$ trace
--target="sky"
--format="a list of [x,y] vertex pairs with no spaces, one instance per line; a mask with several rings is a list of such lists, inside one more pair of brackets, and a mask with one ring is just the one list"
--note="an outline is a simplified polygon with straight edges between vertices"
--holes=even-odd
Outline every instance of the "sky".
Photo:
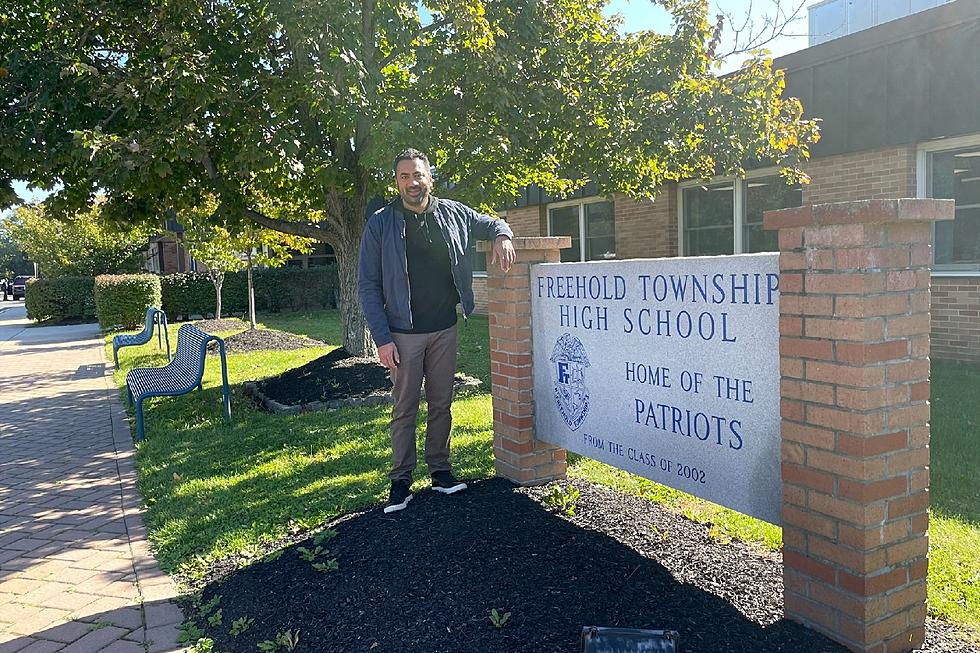
[[[805,7],[815,4],[823,0],[711,0],[712,14],[725,13],[742,22],[747,16],[760,27],[766,16],[774,16],[780,8],[785,12],[792,12],[803,3],[804,9],[800,11],[799,18],[787,27],[786,34],[766,45],[775,57],[807,47],[807,16]],[[627,32],[646,30],[669,33],[671,29],[670,13],[650,0],[611,0],[606,10],[606,15],[620,14],[624,19],[623,29]],[[18,195],[27,202],[41,201],[46,196],[46,192],[30,189],[24,182],[14,181],[14,188]],[[737,68],[743,58],[734,57],[720,69],[724,72]],[[723,48],[731,43],[730,33],[723,42]]]
[[[734,18],[736,23],[742,23],[747,17],[756,24],[757,28],[762,26],[766,17],[774,17],[780,10],[785,14],[791,14],[802,5],[797,20],[788,25],[784,35],[765,46],[775,57],[790,53],[807,47],[807,8],[824,0],[711,0],[711,15],[722,13],[730,15]],[[611,0],[606,10],[606,15],[621,14],[624,19],[624,30],[628,32],[644,30],[652,30],[663,33],[671,32],[670,14],[661,7],[650,0]],[[734,59],[721,69],[725,71],[737,68],[742,59]],[[726,30],[723,46],[731,43],[731,32]]]

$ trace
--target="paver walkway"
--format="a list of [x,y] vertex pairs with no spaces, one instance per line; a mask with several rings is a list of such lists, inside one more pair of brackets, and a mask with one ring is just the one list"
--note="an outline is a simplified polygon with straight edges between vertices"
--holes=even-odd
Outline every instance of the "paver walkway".
[[181,612],[170,600],[175,590],[149,553],[135,485],[134,450],[126,417],[106,364],[103,341],[95,325],[29,328],[22,302],[5,309],[0,302],[0,579],[0,653],[134,653],[174,651]]

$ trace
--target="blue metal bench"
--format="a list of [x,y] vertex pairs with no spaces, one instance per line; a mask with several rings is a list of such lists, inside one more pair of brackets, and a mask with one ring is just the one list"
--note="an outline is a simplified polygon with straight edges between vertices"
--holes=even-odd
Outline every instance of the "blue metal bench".
[[137,419],[137,435],[139,440],[144,440],[144,424],[142,407],[144,400],[152,397],[175,396],[188,393],[196,388],[203,390],[202,382],[207,354],[208,342],[213,341],[218,342],[222,372],[223,405],[225,418],[230,421],[231,413],[226,357],[224,341],[219,337],[209,334],[190,324],[183,324],[178,331],[176,352],[172,362],[161,368],[136,368],[127,373],[126,378],[129,402],[135,404]]
[[155,325],[157,329],[158,347],[163,348],[162,338],[166,338],[167,357],[169,362],[171,355],[166,314],[161,310],[152,306],[147,309],[144,328],[142,332],[135,334],[114,336],[112,341],[115,366],[119,368],[118,351],[121,347],[143,345],[151,340]]

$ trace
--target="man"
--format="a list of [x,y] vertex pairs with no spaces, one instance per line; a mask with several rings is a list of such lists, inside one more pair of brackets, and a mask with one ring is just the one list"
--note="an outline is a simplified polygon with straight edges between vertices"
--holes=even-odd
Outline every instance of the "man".
[[410,148],[396,156],[393,167],[400,198],[370,216],[361,241],[358,288],[359,298],[382,364],[390,370],[393,384],[391,491],[385,513],[403,510],[412,498],[411,483],[417,460],[415,428],[423,376],[428,406],[425,447],[425,457],[434,490],[451,495],[467,487],[453,476],[450,460],[451,405],[457,352],[456,305],[461,304],[464,317],[473,312],[472,259],[475,239],[494,241],[491,264],[498,263],[503,271],[509,270],[516,257],[511,240],[513,233],[503,221],[480,214],[462,203],[432,196],[433,183],[427,155]]

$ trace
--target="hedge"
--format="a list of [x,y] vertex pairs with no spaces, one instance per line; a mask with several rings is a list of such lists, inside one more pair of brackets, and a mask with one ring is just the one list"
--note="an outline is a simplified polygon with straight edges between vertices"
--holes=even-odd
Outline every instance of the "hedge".
[[140,274],[136,275],[100,275],[95,278],[95,303],[96,313],[100,326],[104,329],[135,328],[144,322],[147,309],[151,306],[160,306],[161,298],[161,285],[159,277],[151,274]]
[[[339,285],[336,266],[326,266],[305,269],[297,267],[252,270],[257,310],[275,312],[286,310],[304,310],[336,306],[337,289]],[[215,309],[215,289],[207,273],[189,272],[161,276],[162,307],[172,321],[198,315],[207,317],[213,316]],[[226,274],[222,288],[222,309],[224,315],[244,314],[247,310],[247,275],[245,271]]]
[[95,278],[90,276],[65,276],[61,277],[31,280],[27,285],[25,293],[25,302],[28,319],[42,321],[90,320],[96,316],[94,292]]

